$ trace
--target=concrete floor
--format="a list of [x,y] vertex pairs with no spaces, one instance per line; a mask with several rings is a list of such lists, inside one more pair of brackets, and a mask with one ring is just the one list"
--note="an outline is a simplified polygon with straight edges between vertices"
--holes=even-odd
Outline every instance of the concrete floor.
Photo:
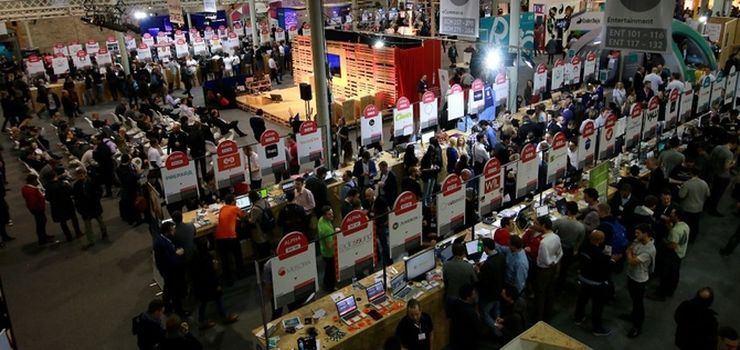
[[[24,350],[49,349],[135,349],[135,337],[131,335],[131,318],[143,310],[158,290],[151,286],[152,276],[150,251],[151,241],[146,226],[132,228],[118,219],[117,199],[104,199],[105,218],[112,241],[98,244],[88,251],[81,251],[82,241],[43,248],[37,248],[32,217],[25,208],[20,192],[25,173],[15,154],[7,137],[0,137],[8,173],[7,199],[14,224],[8,231],[18,239],[0,251],[0,274],[7,296],[9,310],[19,347]],[[601,338],[592,336],[589,329],[575,326],[572,320],[574,305],[574,290],[564,290],[555,306],[557,315],[552,321],[553,325],[596,349],[672,349],[674,329],[673,312],[681,300],[691,297],[699,287],[710,286],[716,291],[714,309],[718,311],[721,325],[740,325],[740,310],[736,290],[739,275],[740,251],[728,258],[721,258],[717,251],[740,222],[736,216],[728,215],[723,218],[706,217],[702,220],[703,236],[690,248],[688,256],[683,263],[681,282],[674,298],[663,303],[646,301],[647,319],[642,336],[632,341],[625,336],[630,327],[615,316],[629,310],[630,301],[625,288],[625,275],[617,276],[618,302],[605,308],[605,322],[613,331],[612,336]],[[232,325],[216,327],[202,334],[196,333],[208,349],[253,349],[247,333],[262,323],[255,279],[251,276],[225,291],[226,308],[241,315],[240,321]],[[241,119],[244,131],[251,134],[247,122],[248,114],[237,110],[222,112],[227,120]],[[49,233],[62,237],[59,226],[51,222],[47,226]],[[85,110],[110,111],[114,106],[108,104]],[[725,199],[725,211],[729,212],[730,202]],[[242,143],[254,141],[250,134]],[[443,326],[437,325],[436,332],[444,332]],[[87,128],[86,124],[78,122],[79,127]],[[211,306],[210,312],[215,318],[215,311]],[[195,102],[202,101],[202,96],[198,96]]]

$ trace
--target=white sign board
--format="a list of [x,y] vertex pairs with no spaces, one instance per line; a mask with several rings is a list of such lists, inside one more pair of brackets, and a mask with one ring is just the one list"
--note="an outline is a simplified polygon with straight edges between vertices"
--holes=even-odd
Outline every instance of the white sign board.
[[533,143],[529,143],[522,148],[519,161],[517,174],[516,197],[520,198],[528,193],[533,192],[537,189],[539,171],[538,170],[538,160],[536,147]]
[[724,103],[729,104],[734,101],[738,75],[735,71],[735,67],[733,65],[727,78],[727,83],[725,93],[725,99]]
[[383,129],[382,124],[382,115],[375,105],[372,104],[365,107],[361,121],[361,145],[366,146],[381,141]]
[[559,179],[564,177],[567,165],[567,147],[568,141],[564,132],[560,131],[554,135],[551,148],[547,153],[548,166],[547,169],[547,183],[550,184],[554,183]]
[[583,81],[587,82],[595,78],[596,70],[596,55],[594,52],[590,52],[586,55],[586,59],[584,63],[583,76]]
[[451,87],[449,91],[448,102],[448,121],[458,119],[464,116],[464,93],[460,85],[456,84]]
[[426,91],[422,96],[422,100],[420,104],[420,117],[421,129],[429,128],[438,125],[438,100],[432,91]]
[[403,252],[408,252],[421,246],[422,240],[422,204],[413,192],[405,191],[396,198],[393,209],[389,214],[389,218],[388,222],[389,228],[389,244],[392,257],[400,256]]
[[319,127],[315,121],[304,121],[300,127],[299,132],[296,136],[297,148],[297,153],[299,161],[299,164],[305,164],[309,163],[314,164],[315,161],[322,159],[323,148],[322,137]]
[[539,64],[536,69],[533,80],[533,95],[538,95],[543,93],[546,91],[547,75],[548,72],[546,64]]
[[673,128],[676,124],[678,116],[679,106],[680,101],[681,93],[680,89],[674,89],[670,91],[666,105],[665,118],[665,129]]
[[616,131],[617,117],[614,113],[609,113],[605,121],[604,126],[600,131],[599,152],[598,160],[603,160],[611,158],[615,153],[615,143],[618,135]]
[[52,65],[53,71],[55,75],[59,75],[64,74],[69,72],[69,62],[67,57],[62,55],[63,54],[56,54],[56,55],[52,60]]
[[261,175],[266,176],[285,173],[287,163],[286,160],[286,151],[278,132],[272,129],[268,129],[260,136],[260,143],[257,148],[259,159],[259,163],[261,170]]
[[710,105],[714,108],[718,108],[724,101],[724,95],[726,80],[721,72],[719,72],[717,77],[715,81],[712,85],[712,91],[710,101]]
[[179,151],[175,151],[167,156],[165,163],[165,167],[161,168],[162,182],[164,189],[165,201],[169,204],[181,202],[188,199],[198,197],[198,181],[196,173],[195,164],[190,162],[186,154]]
[[482,217],[490,214],[495,210],[501,207],[503,200],[504,170],[501,167],[500,161],[494,157],[488,160],[484,166],[482,179],[478,181],[479,185],[479,215]]
[[76,52],[76,55],[72,56],[73,60],[73,63],[76,68],[80,69],[93,66],[91,60],[86,51],[82,50]]
[[496,77],[493,86],[494,95],[495,99],[495,106],[506,106],[509,94],[509,80],[504,72],[500,72]]
[[551,90],[554,91],[558,90],[562,88],[564,84],[564,76],[565,64],[563,59],[557,59],[553,68],[552,67],[551,86]]
[[625,50],[639,52],[649,52],[662,53],[671,52],[672,32],[671,28],[673,19],[671,15],[676,4],[674,0],[614,0],[605,2],[603,41],[604,49],[611,50]]
[[581,76],[582,62],[580,56],[574,56],[571,60],[570,67],[569,65],[570,71],[569,76],[570,84],[581,84]]
[[394,125],[394,137],[398,137],[410,135],[413,133],[414,123],[414,117],[413,119],[414,112],[413,105],[409,102],[408,98],[401,96],[396,103],[396,108],[393,109]]
[[275,307],[281,307],[299,300],[304,300],[312,293],[318,291],[318,275],[314,243],[310,243],[303,233],[295,231],[284,236],[280,241],[277,248],[277,256],[270,259],[273,295]]
[[458,228],[464,226],[465,216],[465,185],[460,177],[455,174],[449,174],[442,184],[441,192],[437,194],[436,198],[437,202],[437,233],[439,237],[445,236],[454,231]]
[[216,154],[211,157],[214,165],[214,172],[216,184],[219,189],[226,188],[245,181],[246,178],[243,164],[244,160],[244,156],[241,148],[234,141],[228,140],[224,140],[218,145]]
[[578,169],[583,169],[591,165],[593,165],[595,157],[596,139],[596,130],[594,120],[585,120],[583,123],[578,146]]
[[697,103],[696,113],[701,114],[709,110],[710,106],[709,104],[710,100],[711,92],[711,79],[707,76],[705,76],[702,81],[701,85],[699,89],[699,93]]
[[690,89],[683,92],[681,96],[679,107],[679,121],[682,123],[687,121],[691,119],[694,93],[694,91]]
[[175,44],[176,54],[178,58],[186,57],[189,53],[189,47],[186,41],[182,39],[178,39]]
[[103,66],[112,64],[112,60],[111,55],[106,48],[100,48],[96,54],[96,61],[101,68]]
[[625,140],[625,144],[627,148],[631,148],[637,145],[639,141],[640,135],[642,129],[643,119],[643,111],[641,106],[638,102],[632,105],[628,119],[627,124]]
[[479,18],[480,4],[479,0],[440,0],[439,32],[443,34],[455,36],[472,37],[477,38],[479,34]]
[[658,119],[660,104],[660,98],[654,95],[649,101],[647,110],[645,114],[645,118],[643,128],[643,140],[648,140],[656,136]]
[[30,55],[26,61],[26,66],[28,74],[32,76],[36,74],[43,74],[45,71],[44,64],[41,58],[37,56],[33,55]]
[[364,270],[372,270],[376,261],[374,224],[362,210],[355,210],[345,216],[341,224],[341,232],[336,235],[336,240],[335,249],[336,277],[338,281],[348,280]]

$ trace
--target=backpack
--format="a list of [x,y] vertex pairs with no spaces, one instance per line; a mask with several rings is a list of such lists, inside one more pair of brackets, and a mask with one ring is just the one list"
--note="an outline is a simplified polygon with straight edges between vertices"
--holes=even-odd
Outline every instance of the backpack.
[[272,211],[268,208],[260,208],[261,210],[260,227],[263,233],[269,232],[273,230],[276,224],[276,220],[274,215]]
[[611,226],[613,233],[611,240],[606,244],[612,246],[612,254],[621,254],[625,252],[630,242],[627,238],[627,231],[624,225],[616,221],[610,222],[602,221],[603,223]]

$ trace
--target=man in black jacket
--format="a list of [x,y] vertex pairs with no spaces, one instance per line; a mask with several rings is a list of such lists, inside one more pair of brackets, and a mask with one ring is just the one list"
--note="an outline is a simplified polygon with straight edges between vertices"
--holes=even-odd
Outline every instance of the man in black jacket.
[[379,175],[380,177],[378,185],[379,191],[379,195],[385,198],[387,203],[392,207],[395,202],[396,198],[398,194],[398,184],[396,176],[386,161],[382,161],[378,164],[379,166]]
[[432,336],[433,326],[431,317],[426,313],[422,312],[420,304],[416,299],[410,299],[407,304],[407,314],[399,323],[396,329],[396,335],[405,349],[412,350],[431,350]]
[[181,130],[181,126],[179,122],[175,122],[170,133],[168,137],[168,145],[167,143],[168,152],[170,153],[178,151],[188,154],[188,146],[189,142],[187,133]]
[[314,211],[318,219],[322,214],[321,209],[325,205],[329,205],[327,194],[327,185],[324,180],[326,176],[327,172],[326,168],[320,167],[315,170],[315,174],[308,177],[305,181],[305,186],[313,195],[315,204]]
[[105,189],[106,191],[104,197],[112,197],[112,189],[114,174],[113,154],[110,148],[103,140],[104,135],[100,134],[93,138],[93,142],[95,145],[95,149],[93,152],[93,158],[98,165],[97,168],[98,181],[96,183],[105,185]]
[[675,345],[682,350],[712,350],[717,349],[717,342],[718,322],[716,316],[716,312],[710,308],[713,301],[713,290],[707,286],[698,290],[694,298],[681,303],[676,310],[674,315],[674,319],[677,325],[675,336]]
[[476,291],[473,285],[469,284],[460,287],[459,292],[459,296],[451,301],[452,305],[449,309],[450,317],[450,340],[449,349],[454,350],[476,350],[478,347],[478,340],[484,332],[484,328],[478,313],[475,308],[478,296]]
[[208,140],[207,133],[210,132],[207,127],[202,126],[199,121],[195,121],[193,125],[189,128],[187,133],[188,137],[188,147],[190,151],[190,155],[195,162],[197,168],[198,168],[201,175],[201,181],[206,178],[207,173],[206,151],[205,141]]
[[73,187],[73,193],[76,208],[83,220],[86,235],[88,242],[82,249],[87,249],[93,246],[95,241],[92,229],[92,220],[95,219],[100,228],[103,241],[108,239],[106,226],[102,218],[103,209],[100,201],[101,195],[100,187],[95,185],[87,176],[87,171],[83,168],[76,169],[77,180]]
[[482,238],[483,249],[487,259],[480,266],[478,277],[478,288],[480,292],[480,299],[481,317],[486,325],[492,329],[495,327],[495,318],[492,314],[498,307],[502,290],[504,286],[504,278],[506,270],[506,260],[505,256],[497,251],[494,240],[490,238]]
[[186,291],[184,249],[181,247],[176,247],[173,241],[175,230],[175,224],[171,222],[166,222],[162,224],[160,235],[155,238],[153,245],[156,266],[164,281],[163,298],[168,307],[168,311],[177,313],[183,315],[182,305],[181,303]]
[[250,117],[249,122],[251,128],[256,141],[259,142],[262,134],[266,131],[266,125],[263,116],[264,113],[262,109],[258,109],[253,117]]
[[162,320],[164,312],[164,304],[162,300],[154,299],[149,304],[147,311],[133,318],[132,323],[132,333],[137,336],[137,345],[140,350],[153,350],[165,337],[165,330],[163,326]]
[[580,252],[580,272],[578,279],[580,286],[575,313],[576,324],[580,325],[585,319],[585,307],[590,298],[592,305],[592,330],[594,335],[599,336],[607,336],[612,332],[603,326],[602,317],[603,309],[606,302],[609,290],[608,285],[609,277],[612,266],[610,256],[604,253],[604,232],[596,230],[589,235],[588,244],[584,245]]

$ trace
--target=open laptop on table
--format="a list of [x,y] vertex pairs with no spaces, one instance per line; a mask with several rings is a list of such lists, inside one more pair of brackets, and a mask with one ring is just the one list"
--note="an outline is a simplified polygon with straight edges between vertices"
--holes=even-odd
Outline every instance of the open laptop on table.
[[406,283],[405,278],[405,274],[401,273],[394,277],[391,281],[392,298],[406,301],[413,296],[413,289]]
[[478,239],[477,239],[466,242],[465,244],[467,256],[468,259],[473,262],[479,262],[483,253],[482,251],[478,251],[479,241]]
[[348,326],[359,321],[363,318],[363,314],[359,311],[354,295],[351,295],[347,297],[336,302],[337,311],[340,319]]
[[384,307],[389,305],[384,286],[382,280],[373,284],[369,287],[366,290],[368,301],[372,306],[377,308],[380,307]]
[[249,195],[242,195],[244,196],[237,197],[235,201],[236,201],[236,206],[242,210],[246,211],[250,209],[252,205],[252,204],[248,196]]

